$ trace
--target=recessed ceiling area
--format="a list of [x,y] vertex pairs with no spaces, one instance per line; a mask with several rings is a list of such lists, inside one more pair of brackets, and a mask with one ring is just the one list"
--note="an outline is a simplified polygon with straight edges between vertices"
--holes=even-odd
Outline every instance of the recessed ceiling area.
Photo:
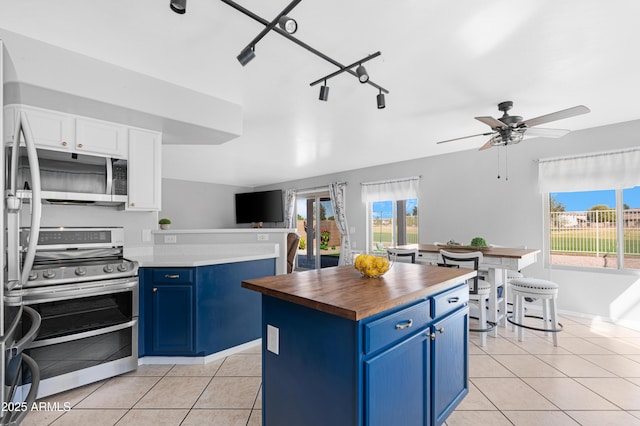
[[[10,31],[209,96],[242,107],[242,135],[218,145],[181,143],[163,144],[163,177],[241,186],[258,186],[404,160],[481,147],[487,141],[483,136],[439,145],[435,142],[488,131],[476,116],[501,117],[496,104],[509,100],[515,102],[510,114],[530,118],[582,104],[590,107],[591,113],[555,122],[551,127],[577,130],[638,119],[640,59],[630,48],[640,37],[640,28],[635,22],[640,13],[640,3],[633,0],[598,1],[594,0],[526,0],[515,3],[507,0],[404,1],[356,0],[303,1],[287,15],[297,21],[296,38],[346,65],[380,50],[381,56],[365,64],[370,78],[388,90],[385,109],[376,108],[378,91],[345,72],[329,80],[330,94],[327,101],[318,100],[319,85],[311,87],[310,83],[338,68],[271,31],[256,46],[256,57],[243,67],[235,57],[265,27],[218,0],[189,0],[186,14],[179,15],[170,10],[168,1],[148,0],[99,2],[30,0],[0,5],[0,29]],[[290,1],[237,0],[243,7],[268,20],[274,19]],[[560,144],[562,139],[536,138],[527,143]],[[101,82],[88,74],[86,80],[98,86]],[[478,152],[479,161],[491,153]],[[58,90],[54,80],[47,89]],[[28,56],[30,51],[10,53]],[[167,104],[181,100],[163,99]],[[47,73],[46,69],[29,71]]]

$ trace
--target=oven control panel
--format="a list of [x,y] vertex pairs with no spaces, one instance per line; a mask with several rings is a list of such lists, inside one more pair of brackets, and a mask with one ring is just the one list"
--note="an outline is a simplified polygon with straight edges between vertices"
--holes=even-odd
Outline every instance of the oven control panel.
[[51,267],[45,265],[35,266],[29,275],[29,282],[28,286],[32,287],[39,286],[82,282],[125,277],[137,276],[138,270],[138,266],[137,262],[123,259],[107,263],[103,262],[98,262],[80,265],[74,265]]

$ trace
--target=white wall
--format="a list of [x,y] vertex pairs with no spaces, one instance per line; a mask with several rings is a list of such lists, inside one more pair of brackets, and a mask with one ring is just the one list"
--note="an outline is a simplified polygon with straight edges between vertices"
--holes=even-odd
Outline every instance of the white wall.
[[[518,145],[480,152],[473,150],[333,174],[258,188],[256,190],[297,188],[301,189],[318,187],[336,181],[348,182],[346,208],[350,227],[355,227],[353,238],[356,249],[365,249],[365,207],[360,198],[360,183],[392,178],[421,175],[419,214],[419,241],[426,242],[454,240],[468,243],[474,236],[482,236],[492,243],[510,246],[525,245],[530,248],[543,248],[543,198],[537,187],[537,159],[542,158],[615,149],[640,145],[640,120],[570,133],[561,139],[529,139]],[[629,273],[585,272],[544,268],[542,257],[539,262],[525,270],[526,274],[553,280],[560,284],[559,306],[561,310],[614,319],[640,328],[640,276]],[[498,180],[498,150],[502,157]],[[508,177],[506,181],[505,154],[507,155]],[[379,154],[384,157],[384,147]]]
[[[153,230],[158,228],[157,223],[158,219],[157,212],[129,212],[113,207],[102,207],[79,205],[70,205],[66,206],[43,204],[42,226],[47,227],[82,227],[86,226],[99,227],[124,227],[125,235],[125,248],[151,247],[152,241],[143,241],[143,230]],[[29,220],[25,215],[22,220]]]
[[235,193],[250,192],[251,188],[236,186],[220,185],[164,178],[162,182],[162,209],[159,216],[170,218],[172,222],[171,229],[199,229],[222,228],[235,228]]

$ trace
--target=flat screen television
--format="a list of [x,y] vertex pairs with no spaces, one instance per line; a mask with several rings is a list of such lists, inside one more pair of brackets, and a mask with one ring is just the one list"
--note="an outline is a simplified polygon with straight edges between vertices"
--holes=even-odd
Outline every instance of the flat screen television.
[[283,194],[281,190],[272,190],[270,191],[262,191],[246,193],[239,193],[235,194],[235,203],[236,223],[240,224],[247,223],[270,222],[284,222],[283,201]]

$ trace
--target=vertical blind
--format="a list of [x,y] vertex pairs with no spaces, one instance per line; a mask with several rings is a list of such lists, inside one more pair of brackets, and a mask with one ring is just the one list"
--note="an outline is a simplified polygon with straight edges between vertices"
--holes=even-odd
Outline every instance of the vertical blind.
[[576,156],[540,159],[538,166],[539,173],[538,175],[540,193],[583,191],[629,188],[640,185],[640,148],[593,153]]
[[419,176],[411,177],[382,181],[361,183],[361,194],[363,202],[388,201],[389,200],[394,201],[418,198]]

